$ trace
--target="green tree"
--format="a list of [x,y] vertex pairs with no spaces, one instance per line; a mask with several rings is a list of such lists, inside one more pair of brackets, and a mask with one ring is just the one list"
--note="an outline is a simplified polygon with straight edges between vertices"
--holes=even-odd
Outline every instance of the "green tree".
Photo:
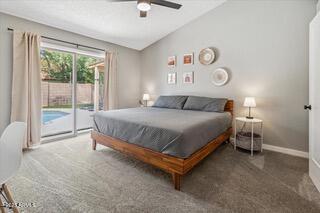
[[[42,49],[41,54],[42,78],[49,81],[70,82],[72,78],[72,63],[73,59],[72,54],[61,52]],[[90,65],[97,62],[97,59],[89,56],[77,55],[77,79],[78,83],[94,83],[94,74],[93,70],[89,68],[89,64]]]
[[77,79],[78,83],[94,83],[94,70],[88,68],[89,66],[97,61],[97,59],[95,58],[80,55],[80,56],[77,57]]

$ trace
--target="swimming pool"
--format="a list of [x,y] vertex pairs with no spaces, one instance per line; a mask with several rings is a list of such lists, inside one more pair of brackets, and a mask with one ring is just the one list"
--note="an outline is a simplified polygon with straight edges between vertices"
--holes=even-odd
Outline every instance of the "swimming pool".
[[60,118],[69,114],[69,113],[64,112],[60,111],[42,111],[42,123],[45,124],[49,122],[50,121]]

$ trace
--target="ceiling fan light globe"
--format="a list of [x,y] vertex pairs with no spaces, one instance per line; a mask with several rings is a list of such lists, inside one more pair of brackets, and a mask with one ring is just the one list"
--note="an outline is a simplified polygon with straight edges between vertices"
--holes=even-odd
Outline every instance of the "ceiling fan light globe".
[[141,1],[142,2],[138,2],[137,7],[140,11],[145,11],[145,12],[150,10],[151,8],[151,7],[150,3]]

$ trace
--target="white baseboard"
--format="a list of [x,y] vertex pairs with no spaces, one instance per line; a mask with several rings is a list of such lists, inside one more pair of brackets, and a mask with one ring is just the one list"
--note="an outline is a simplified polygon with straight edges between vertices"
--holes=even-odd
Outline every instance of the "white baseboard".
[[[281,147],[272,145],[264,144],[263,145],[263,149],[266,150],[282,153],[294,156],[302,157],[303,158],[307,158],[308,160],[309,156],[309,153],[307,152],[305,152],[297,150],[286,148]],[[230,138],[233,143],[234,138]]]
[[314,159],[310,159],[309,162],[309,173],[310,177],[312,180],[314,184],[320,193],[320,166]]
[[309,153],[307,152],[305,152],[297,150],[286,148],[281,147],[277,146],[270,145],[266,144],[263,144],[263,149],[273,151],[282,153],[295,156],[306,158],[309,158]]

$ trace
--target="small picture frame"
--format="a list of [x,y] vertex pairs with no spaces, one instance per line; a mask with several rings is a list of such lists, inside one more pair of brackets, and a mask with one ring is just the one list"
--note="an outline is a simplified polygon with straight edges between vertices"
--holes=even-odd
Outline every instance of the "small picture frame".
[[186,84],[193,84],[194,82],[194,72],[186,72],[184,73],[183,74],[183,83]]
[[186,65],[193,65],[194,63],[194,53],[189,53],[191,54],[184,54],[183,59],[183,64]]
[[176,65],[177,59],[176,61],[177,57],[175,56],[169,56],[167,62],[168,67],[172,68],[176,67]]
[[172,72],[174,73],[168,73],[167,83],[170,85],[175,84],[176,84],[177,80],[176,76],[177,78],[177,76],[176,72]]

